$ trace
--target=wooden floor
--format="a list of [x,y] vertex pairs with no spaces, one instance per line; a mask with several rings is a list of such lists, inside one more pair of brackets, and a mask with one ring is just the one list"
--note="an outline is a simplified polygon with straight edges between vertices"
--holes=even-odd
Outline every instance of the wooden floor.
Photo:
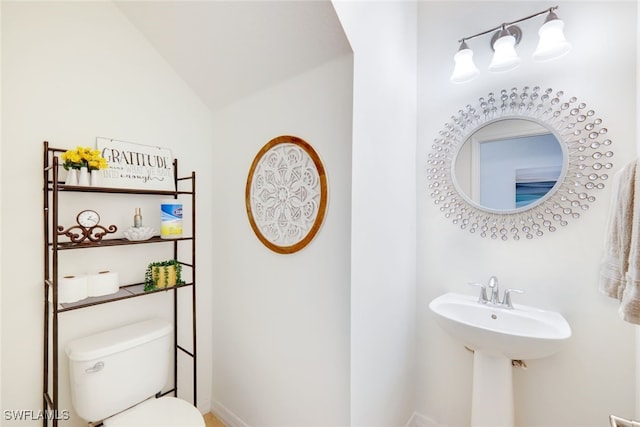
[[206,426],[207,427],[225,427],[227,426],[223,423],[211,413],[208,413],[204,415],[204,418]]

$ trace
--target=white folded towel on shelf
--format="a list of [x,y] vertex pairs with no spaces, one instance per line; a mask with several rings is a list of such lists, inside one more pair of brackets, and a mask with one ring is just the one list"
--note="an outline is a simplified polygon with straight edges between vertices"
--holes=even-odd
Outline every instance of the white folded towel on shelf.
[[599,288],[601,292],[610,297],[618,299],[621,303],[619,309],[620,316],[626,321],[640,325],[640,170],[638,170],[638,159],[627,165],[615,175],[611,205],[604,246],[605,250],[600,272]]

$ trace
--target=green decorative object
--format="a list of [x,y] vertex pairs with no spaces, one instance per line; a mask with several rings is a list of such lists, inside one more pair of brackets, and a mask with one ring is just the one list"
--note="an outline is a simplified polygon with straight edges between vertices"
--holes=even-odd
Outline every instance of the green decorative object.
[[181,264],[176,259],[150,263],[147,268],[145,273],[144,290],[149,291],[166,288],[174,286],[179,286],[185,283],[181,277]]

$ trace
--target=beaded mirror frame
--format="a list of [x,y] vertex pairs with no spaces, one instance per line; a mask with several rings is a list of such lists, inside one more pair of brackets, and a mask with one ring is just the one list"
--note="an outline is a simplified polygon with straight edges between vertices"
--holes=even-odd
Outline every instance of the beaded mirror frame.
[[327,204],[327,179],[324,167],[318,155],[311,145],[302,139],[294,136],[285,135],[271,139],[255,156],[248,175],[245,192],[245,203],[250,224],[258,239],[271,250],[281,254],[289,254],[299,251],[311,242],[319,230],[325,215]]
[[[462,229],[491,239],[518,240],[523,236],[529,239],[542,236],[547,232],[554,232],[560,227],[567,226],[570,219],[577,219],[596,199],[594,192],[603,189],[613,166],[610,160],[614,153],[611,148],[612,141],[606,137],[608,130],[596,116],[594,111],[575,97],[564,100],[564,92],[525,86],[521,89],[501,90],[497,96],[492,92],[457,112],[439,133],[439,137],[434,140],[427,161],[427,178],[429,182],[430,195],[443,214]],[[564,158],[563,172],[553,188],[544,197],[524,208],[506,211],[497,211],[484,208],[472,201],[458,188],[454,174],[454,161],[461,147],[473,133],[487,124],[511,118],[527,119],[539,123],[555,134],[563,148]]]

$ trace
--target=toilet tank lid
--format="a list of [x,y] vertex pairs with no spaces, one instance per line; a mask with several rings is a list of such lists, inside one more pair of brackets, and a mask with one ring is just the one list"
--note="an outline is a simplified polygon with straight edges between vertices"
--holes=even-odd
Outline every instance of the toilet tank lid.
[[164,319],[151,319],[98,333],[73,340],[67,343],[65,349],[66,353],[70,360],[77,361],[82,361],[93,360],[126,350],[146,343],[168,335],[172,330],[172,325]]

